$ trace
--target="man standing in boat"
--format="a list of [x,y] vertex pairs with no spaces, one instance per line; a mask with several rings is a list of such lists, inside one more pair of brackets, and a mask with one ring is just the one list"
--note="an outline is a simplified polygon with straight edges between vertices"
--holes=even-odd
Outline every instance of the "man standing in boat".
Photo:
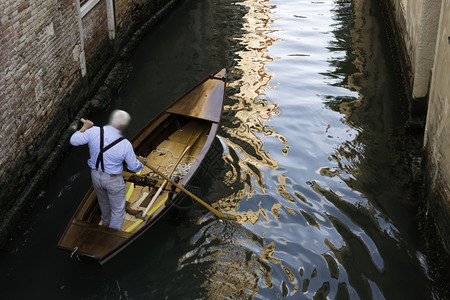
[[111,228],[120,230],[123,224],[125,217],[126,187],[123,178],[121,174],[123,170],[123,162],[127,163],[127,167],[130,171],[135,172],[142,170],[145,160],[142,156],[137,157],[130,142],[124,138],[122,134],[128,125],[131,119],[130,115],[126,112],[122,110],[114,110],[111,115],[107,126],[101,127],[94,126],[93,122],[89,120],[85,120],[82,127],[71,136],[70,141],[71,145],[76,146],[88,144],[90,155],[88,164],[91,169],[91,174],[93,186],[96,193],[102,214],[102,224]]

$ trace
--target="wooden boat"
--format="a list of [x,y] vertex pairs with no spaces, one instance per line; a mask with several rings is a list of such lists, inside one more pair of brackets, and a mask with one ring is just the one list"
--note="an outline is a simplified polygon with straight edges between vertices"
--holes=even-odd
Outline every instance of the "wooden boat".
[[[147,163],[156,168],[169,177],[179,178],[179,184],[185,186],[191,181],[215,139],[223,107],[224,96],[226,81],[226,69],[222,70],[209,76],[183,95],[147,124],[131,141],[137,155],[141,155],[147,158]],[[101,214],[96,195],[92,187],[87,192],[71,219],[57,245],[60,248],[80,257],[88,257],[103,264],[138,237],[160,218],[173,204],[180,200],[182,194],[176,186],[172,186],[159,177],[146,166],[138,175],[124,170],[123,174],[127,187],[126,205],[127,211],[125,221],[120,231],[101,225]]]

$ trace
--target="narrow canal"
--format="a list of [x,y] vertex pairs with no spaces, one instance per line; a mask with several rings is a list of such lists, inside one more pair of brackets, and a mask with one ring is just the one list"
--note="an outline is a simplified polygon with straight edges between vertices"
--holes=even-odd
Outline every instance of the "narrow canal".
[[402,127],[398,88],[377,1],[325,0],[319,1],[265,0],[184,0],[143,39],[130,61],[132,71],[108,111],[86,116],[98,124],[104,124],[112,108],[124,108],[134,117],[126,135],[130,138],[150,119],[177,97],[207,75],[224,67],[228,68],[228,86],[222,122],[218,137],[223,147],[223,155],[214,160],[205,174],[207,185],[198,186],[205,200],[221,210],[239,213],[241,222],[220,221],[198,205],[169,214],[133,244],[103,266],[70,258],[68,254],[56,248],[56,244],[71,216],[90,184],[86,147],[71,148],[37,199],[7,250],[1,257],[0,291],[3,299],[276,299],[433,299],[433,293],[417,231],[415,208],[408,196],[408,172],[395,151],[396,137]]

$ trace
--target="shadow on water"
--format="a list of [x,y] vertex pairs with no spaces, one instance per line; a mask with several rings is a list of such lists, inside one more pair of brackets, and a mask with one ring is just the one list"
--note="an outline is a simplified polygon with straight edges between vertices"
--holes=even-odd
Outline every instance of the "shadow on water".
[[[134,117],[127,134],[129,138],[170,102],[205,76],[224,67],[228,68],[227,96],[216,149],[219,155],[210,157],[207,166],[192,185],[206,201],[222,211],[239,214],[239,222],[218,220],[200,206],[186,200],[187,209],[174,210],[116,257],[103,266],[70,258],[55,246],[67,222],[90,184],[89,173],[85,164],[88,155],[86,148],[71,148],[36,202],[31,214],[1,260],[0,291],[10,298],[32,299],[37,293],[44,298],[87,299],[240,299],[244,298],[271,299],[286,297],[297,299],[431,299],[430,284],[416,237],[414,215],[415,205],[406,196],[407,172],[400,167],[391,145],[402,125],[398,117],[401,113],[378,9],[375,1],[314,1],[308,2],[271,0],[219,1],[180,1],[172,13],[154,28],[142,42],[131,59],[132,72],[109,108],[124,108]],[[89,117],[97,123],[106,122],[109,111],[96,113]]]

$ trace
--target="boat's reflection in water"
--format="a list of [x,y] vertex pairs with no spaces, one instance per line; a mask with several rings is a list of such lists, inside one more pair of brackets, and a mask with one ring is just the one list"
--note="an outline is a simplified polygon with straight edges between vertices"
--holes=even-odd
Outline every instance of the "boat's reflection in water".
[[178,272],[193,273],[209,299],[249,297],[256,294],[261,274],[270,283],[271,266],[268,261],[269,255],[262,254],[260,250],[265,247],[262,239],[235,222],[225,221],[221,221],[214,219],[209,219],[204,222],[201,229],[192,240],[194,249],[180,258]]

